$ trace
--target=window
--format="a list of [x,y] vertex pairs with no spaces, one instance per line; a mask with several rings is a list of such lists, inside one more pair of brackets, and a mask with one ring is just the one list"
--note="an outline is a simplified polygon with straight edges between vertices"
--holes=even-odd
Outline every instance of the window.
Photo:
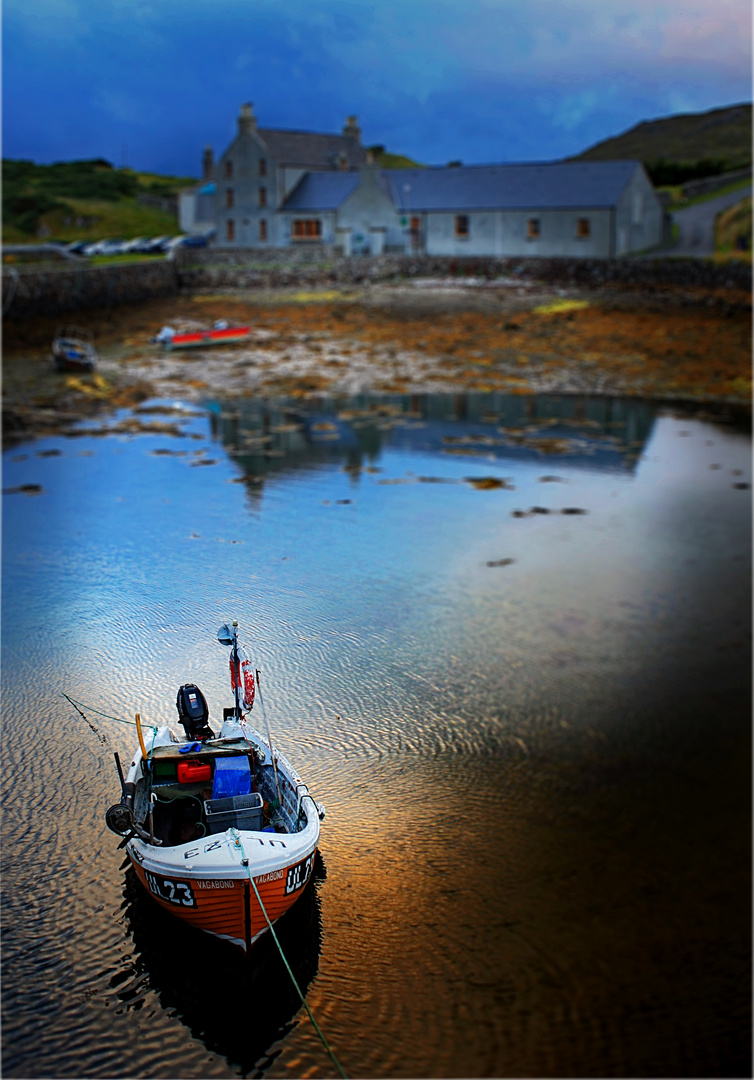
[[412,216],[410,220],[410,231],[413,238],[418,238],[421,230],[421,222],[419,216]]
[[259,176],[266,176],[267,172],[266,164],[266,159],[260,157],[259,162]]
[[267,204],[267,192],[265,187],[259,187],[259,206],[264,208]]
[[229,218],[226,222],[226,239],[232,242],[235,238],[235,221]]
[[233,162],[230,160],[226,160],[225,165],[225,174],[226,178],[233,178]]
[[292,238],[297,239],[317,240],[321,238],[321,221],[313,219],[295,219],[291,221],[292,231]]
[[234,208],[234,189],[229,187],[226,191],[226,208]]
[[457,238],[469,238],[469,219],[468,215],[455,215],[455,234]]
[[644,204],[644,197],[642,192],[633,192],[632,219],[632,224],[636,225],[642,223]]
[[579,218],[577,221],[577,228],[576,232],[577,238],[586,238],[590,237],[591,231],[591,224],[589,218]]
[[527,239],[537,239],[540,235],[540,220],[537,218],[532,218],[527,220]]
[[262,242],[266,242],[268,237],[267,236],[267,222],[264,218],[259,221],[259,240]]

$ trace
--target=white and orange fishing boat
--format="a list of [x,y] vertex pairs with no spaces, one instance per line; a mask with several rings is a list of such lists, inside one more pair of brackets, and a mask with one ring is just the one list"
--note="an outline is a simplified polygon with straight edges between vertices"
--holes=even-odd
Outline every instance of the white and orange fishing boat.
[[107,825],[120,836],[141,884],[161,907],[187,923],[248,951],[256,940],[297,901],[311,876],[325,808],[314,800],[293,766],[273,745],[265,717],[266,738],[246,721],[257,695],[264,715],[259,675],[238,640],[238,623],[219,629],[218,641],[231,648],[230,665],[234,707],[224,709],[224,720],[218,735],[212,731],[205,695],[194,683],[180,686],[177,699],[178,716],[185,734],[180,738],[167,725],[155,728],[142,725],[137,713],[138,747],[125,777],[115,754],[123,796],[106,814]]

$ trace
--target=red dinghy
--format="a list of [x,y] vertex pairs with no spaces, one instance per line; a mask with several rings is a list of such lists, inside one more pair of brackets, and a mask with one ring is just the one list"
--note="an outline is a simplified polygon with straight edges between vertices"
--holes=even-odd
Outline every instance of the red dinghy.
[[189,348],[237,343],[249,338],[251,328],[248,324],[244,326],[213,326],[212,328],[193,331],[175,331],[168,327],[163,328],[157,336],[152,340],[161,344],[167,349]]

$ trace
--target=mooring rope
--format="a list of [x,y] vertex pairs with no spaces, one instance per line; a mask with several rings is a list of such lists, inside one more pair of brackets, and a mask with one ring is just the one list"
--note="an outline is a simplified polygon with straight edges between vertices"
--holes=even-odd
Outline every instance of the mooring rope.
[[244,849],[240,834],[236,828],[230,830],[237,846],[241,849],[243,857],[242,862],[246,868],[248,876],[269,929],[296,991],[309,1016],[310,1020],[324,1047],[337,1069],[343,1080],[348,1080],[347,1076],[318,1025],[304,996],[281,946],[271,921],[264,906],[249,865],[249,860]]
[[[132,726],[135,726],[135,721],[126,720],[121,718],[112,716],[85,704],[75,700],[63,692],[61,692],[63,697],[65,697],[80,713],[80,709],[85,709],[98,715],[108,719]],[[150,728],[156,732],[159,728],[155,725],[142,723],[142,728]]]

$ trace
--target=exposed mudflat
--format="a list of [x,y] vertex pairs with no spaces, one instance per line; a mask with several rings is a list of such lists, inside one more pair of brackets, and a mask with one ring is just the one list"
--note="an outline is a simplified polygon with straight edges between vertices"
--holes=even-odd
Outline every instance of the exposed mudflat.
[[[644,397],[751,405],[751,296],[739,289],[609,287],[596,290],[554,288],[531,280],[421,279],[400,285],[373,285],[363,289],[240,291],[185,296],[104,312],[84,312],[73,319],[94,332],[100,357],[98,372],[84,376],[57,374],[48,349],[56,324],[42,320],[6,327],[4,345],[4,441],[69,429],[84,417],[159,396],[199,402],[209,392],[226,396],[307,397],[321,394],[469,392],[554,393]],[[181,329],[203,328],[218,318],[252,325],[250,339],[238,345],[186,351],[165,351],[148,340],[165,323]]]

